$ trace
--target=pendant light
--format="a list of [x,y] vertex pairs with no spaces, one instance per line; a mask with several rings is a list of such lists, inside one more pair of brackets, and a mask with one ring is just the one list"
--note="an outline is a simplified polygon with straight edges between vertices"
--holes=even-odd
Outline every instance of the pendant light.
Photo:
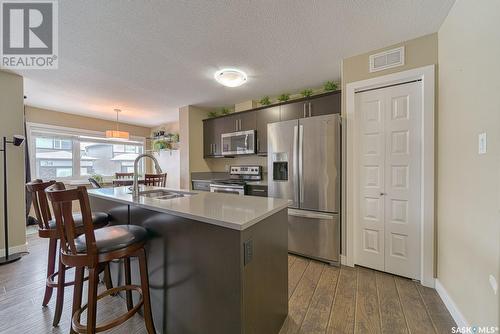
[[113,109],[116,113],[116,130],[107,130],[106,133],[106,138],[112,139],[125,140],[129,140],[129,132],[121,131],[119,131],[119,113],[122,111],[119,109]]

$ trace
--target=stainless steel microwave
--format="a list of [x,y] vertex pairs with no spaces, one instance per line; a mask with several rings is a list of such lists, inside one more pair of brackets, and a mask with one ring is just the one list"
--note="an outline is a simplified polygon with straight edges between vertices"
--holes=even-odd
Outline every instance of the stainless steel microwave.
[[222,155],[230,155],[251,154],[255,154],[256,130],[247,130],[249,131],[244,131],[222,134],[221,139]]

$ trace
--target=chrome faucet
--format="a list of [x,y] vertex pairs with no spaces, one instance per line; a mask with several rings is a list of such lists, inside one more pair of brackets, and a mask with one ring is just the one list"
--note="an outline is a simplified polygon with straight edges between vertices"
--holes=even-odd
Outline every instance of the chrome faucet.
[[140,155],[135,159],[134,164],[134,172],[133,181],[132,192],[134,196],[138,196],[139,194],[138,173],[138,169],[139,161],[143,158],[148,157],[152,159],[154,163],[156,171],[156,173],[161,174],[162,170],[156,158],[151,154],[146,153]]

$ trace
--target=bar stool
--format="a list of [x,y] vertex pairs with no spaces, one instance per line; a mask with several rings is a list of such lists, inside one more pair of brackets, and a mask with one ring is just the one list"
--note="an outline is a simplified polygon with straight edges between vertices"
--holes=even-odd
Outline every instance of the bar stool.
[[[47,195],[52,204],[56,221],[57,228],[61,237],[60,257],[65,266],[75,267],[75,279],[72,315],[72,331],[78,333],[94,333],[107,330],[123,323],[130,318],[143,306],[143,311],[146,328],[149,334],[154,334],[155,330],[151,310],[146,253],[144,248],[147,238],[147,232],[145,228],[135,225],[118,225],[105,227],[97,230],[93,229],[87,189],[81,186],[73,189],[65,189],[64,184],[58,182],[46,189]],[[96,321],[97,301],[105,297],[121,291],[126,291],[127,299],[127,312],[117,318],[97,326]],[[117,259],[125,259],[125,269],[126,285],[109,289],[98,295],[98,277],[99,267]],[[78,237],[74,232],[76,223],[71,211],[72,205],[75,201],[79,202],[82,213],[84,234]],[[141,286],[131,284],[130,257],[138,257],[140,272]],[[86,267],[89,272],[88,303],[82,307],[83,275]],[[132,305],[132,290],[139,293],[139,301],[136,305]],[[83,326],[80,322],[81,314],[87,308],[87,324]]]
[[[75,281],[65,282],[65,273],[68,268],[59,260],[57,273],[55,270],[57,243],[60,238],[60,235],[56,227],[56,221],[52,218],[50,209],[45,192],[46,188],[56,183],[56,181],[50,181],[44,182],[38,179],[26,184],[27,190],[32,194],[34,210],[38,223],[38,234],[40,238],[49,238],[49,247],[46,285],[44,297],[42,304],[45,308],[50,301],[54,288],[57,288],[56,305],[53,322],[53,326],[57,326],[60,320],[63,308],[64,296],[64,288],[73,285]],[[100,228],[106,226],[109,221],[108,214],[101,212],[94,212],[92,215],[92,228]],[[84,233],[82,215],[75,212],[73,215],[75,223],[75,234],[80,235]],[[109,266],[104,269],[104,280],[108,288],[112,288]],[[56,275],[58,279],[56,283]]]
[[165,187],[166,185],[167,173],[163,173],[159,174],[145,174],[144,183],[146,186],[150,186]]

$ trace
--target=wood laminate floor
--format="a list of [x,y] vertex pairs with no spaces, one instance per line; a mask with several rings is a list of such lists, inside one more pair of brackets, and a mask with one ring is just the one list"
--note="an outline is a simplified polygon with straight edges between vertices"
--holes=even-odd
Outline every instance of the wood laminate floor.
[[[321,263],[290,255],[288,260],[289,272],[289,314],[280,333],[332,333],[385,333],[389,334],[408,333],[449,333],[455,324],[436,292],[410,280],[360,267],[352,268],[348,267],[336,268]],[[47,240],[38,238],[36,234],[30,234],[28,238],[30,253],[17,262],[0,268],[0,333],[68,333],[70,324],[70,309],[72,297],[72,288],[66,289],[65,307],[59,328],[52,327],[55,293],[48,307],[42,308],[41,303],[44,291],[47,247]],[[98,322],[102,321],[126,312],[125,302],[120,298],[104,298],[98,305]],[[119,327],[114,329],[108,333],[146,333],[141,316],[137,315]],[[74,276],[69,272],[68,277]]]

